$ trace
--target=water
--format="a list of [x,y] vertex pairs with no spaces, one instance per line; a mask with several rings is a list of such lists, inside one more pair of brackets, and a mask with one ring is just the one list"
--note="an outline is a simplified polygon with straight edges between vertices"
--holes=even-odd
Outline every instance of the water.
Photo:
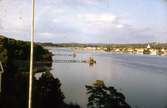
[[113,86],[121,92],[126,96],[126,101],[134,108],[164,108],[167,104],[167,57],[150,56],[134,55],[127,55],[115,54],[103,52],[95,52],[81,51],[77,51],[77,58],[73,58],[71,55],[73,50],[65,48],[52,48],[51,51],[56,55],[52,58],[55,60],[69,60],[73,59],[77,60],[84,59],[84,60],[93,55],[96,58],[97,64],[91,67],[85,63],[53,63],[52,72],[54,76],[59,78],[62,84],[62,89],[66,97],[66,102],[70,102],[77,103],[85,108],[87,103],[87,97],[86,92],[85,85],[91,84],[97,80],[103,80],[108,85]]

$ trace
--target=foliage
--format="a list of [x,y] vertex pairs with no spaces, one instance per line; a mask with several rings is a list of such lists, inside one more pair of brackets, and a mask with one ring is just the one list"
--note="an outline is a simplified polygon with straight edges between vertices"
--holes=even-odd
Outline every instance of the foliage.
[[[25,64],[23,63],[29,64],[29,60],[30,48],[30,42],[16,40],[7,38],[3,36],[0,36],[0,61],[4,61],[3,62],[5,66],[5,72],[3,73],[2,82],[2,92],[0,95],[0,108],[27,108],[28,104],[28,93],[29,83],[28,85],[29,79],[29,73],[20,72],[18,71],[18,67],[15,65],[20,63]],[[53,108],[51,107],[59,108],[80,108],[80,106],[78,105],[70,104],[66,104],[64,101],[65,96],[61,90],[61,84],[59,80],[59,79],[53,77],[53,76],[50,72],[46,72],[45,74],[44,72],[38,81],[34,76],[33,79],[33,88],[32,107],[35,108]],[[52,61],[52,56],[50,52],[46,49],[39,45],[35,44],[34,47],[34,61]],[[49,66],[51,66],[50,63]]]
[[[30,49],[30,42],[17,40],[11,39],[0,35],[0,61],[2,62],[5,69],[6,70],[7,67],[13,69],[11,68],[17,67],[15,68],[21,67],[18,69],[23,69],[23,68],[28,70],[29,68]],[[38,70],[35,67],[38,65],[37,62],[48,62],[48,65],[51,65],[52,58],[52,54],[48,50],[43,48],[42,46],[38,45],[35,42],[34,47],[34,65],[35,70]],[[6,71],[12,73],[12,69],[11,71]],[[14,71],[13,72],[14,74]]]
[[[80,106],[78,105],[72,104],[68,104],[64,102],[64,99],[65,97],[62,91],[61,90],[61,84],[59,80],[59,79],[53,77],[53,76],[50,72],[46,72],[45,74],[44,72],[38,81],[35,77],[33,77],[33,81],[32,102],[32,108],[53,108],[51,107],[58,108],[80,108]],[[3,92],[0,98],[0,108],[27,108],[28,104],[28,84],[29,74],[25,73],[19,73],[15,74],[13,79],[10,80],[12,80],[12,84],[11,81],[7,82],[3,82],[5,86],[7,87],[3,88]]]
[[[50,107],[55,106],[59,108],[63,107],[64,103],[64,101],[63,101],[65,97],[64,97],[63,93],[62,93],[60,88],[61,84],[59,80],[54,78],[51,73],[47,72],[43,74],[42,75],[38,81],[37,80],[36,87],[37,95],[36,95],[38,99],[38,102],[35,103],[39,103],[39,108],[48,108],[46,107],[52,108]],[[34,101],[36,101],[35,99]]]
[[40,76],[39,80],[36,80],[35,83],[35,87],[34,94],[35,94],[33,98],[34,103],[33,104],[33,108],[53,108],[51,107],[60,108],[80,108],[80,106],[79,105],[71,104],[66,104],[64,101],[65,97],[62,91],[61,90],[61,84],[59,80],[59,79],[53,77],[53,76],[50,72],[46,72],[44,73],[43,73],[41,77]]
[[[8,53],[7,54],[10,61],[15,60],[29,60],[30,52],[30,42],[17,40],[12,39],[4,37],[5,36],[0,36],[0,49],[0,53],[2,52],[1,50],[4,49],[6,49]],[[51,53],[46,49],[45,50],[42,46],[35,44],[34,47],[34,59],[37,61],[52,61]]]
[[88,102],[89,100],[88,107],[89,108],[131,108],[125,101],[125,96],[121,93],[117,91],[114,87],[106,87],[106,86],[103,81],[99,80],[97,80],[96,83],[95,83],[91,86],[86,85],[87,92],[89,95]]
[[144,49],[143,54],[150,54],[152,52],[148,49]]

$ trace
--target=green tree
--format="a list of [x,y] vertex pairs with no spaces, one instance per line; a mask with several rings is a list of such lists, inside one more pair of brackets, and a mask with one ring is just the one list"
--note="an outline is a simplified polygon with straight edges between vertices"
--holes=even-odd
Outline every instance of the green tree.
[[87,92],[89,96],[88,101],[89,102],[87,106],[89,107],[87,108],[131,108],[125,101],[125,97],[122,93],[118,92],[117,91],[114,87],[107,87],[104,83],[103,81],[99,80],[98,80],[91,86],[86,85]]
[[40,77],[38,81],[37,79],[36,88],[37,88],[36,91],[37,95],[36,95],[38,99],[34,100],[34,101],[38,100],[37,103],[38,103],[40,108],[48,108],[46,107],[50,108],[54,106],[56,107],[57,105],[57,108],[60,107],[58,108],[62,108],[64,104],[64,101],[63,101],[65,97],[64,96],[60,88],[61,84],[59,80],[54,78],[50,72],[45,72],[47,73],[43,73],[41,77]]
[[152,52],[148,49],[144,49],[143,54],[150,54]]

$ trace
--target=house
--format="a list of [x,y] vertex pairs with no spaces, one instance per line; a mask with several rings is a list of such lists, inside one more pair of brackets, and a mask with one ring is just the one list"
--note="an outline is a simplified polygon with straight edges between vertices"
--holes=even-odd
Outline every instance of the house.
[[138,54],[142,55],[144,51],[144,49],[142,48],[136,48],[138,49],[134,49],[136,50],[136,54]]
[[127,51],[127,53],[132,54],[134,53],[132,52],[134,52],[132,48],[128,48]]
[[167,56],[167,50],[165,49],[161,49],[161,53],[162,51],[161,55],[163,56]]
[[118,47],[116,50],[115,48],[115,52],[120,52],[120,49]]
[[150,51],[150,55],[158,55],[158,50],[154,49],[151,49]]

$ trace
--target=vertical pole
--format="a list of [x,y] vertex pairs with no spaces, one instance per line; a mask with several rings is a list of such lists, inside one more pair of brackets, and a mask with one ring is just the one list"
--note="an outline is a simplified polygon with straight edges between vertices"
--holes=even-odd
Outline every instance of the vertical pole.
[[2,91],[2,75],[4,72],[4,71],[1,61],[0,62],[0,94]]
[[30,65],[29,80],[29,91],[28,104],[28,108],[31,108],[32,106],[32,82],[33,78],[32,80],[33,74],[33,54],[34,50],[33,52],[34,47],[34,43],[35,31],[35,0],[32,0],[32,18],[31,33],[31,44],[30,59]]

